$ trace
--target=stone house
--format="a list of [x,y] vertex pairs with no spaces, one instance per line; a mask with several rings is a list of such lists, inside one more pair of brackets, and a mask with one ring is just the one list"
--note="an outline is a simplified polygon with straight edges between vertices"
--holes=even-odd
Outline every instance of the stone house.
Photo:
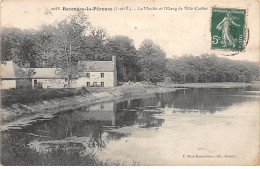
[[117,83],[117,77],[116,62],[116,58],[115,56],[112,57],[112,61],[83,61],[78,64],[84,67],[84,70],[80,77],[76,79],[72,82],[72,87],[76,88],[79,87],[85,86],[86,87],[115,87]]
[[[29,76],[27,74],[27,68],[21,68],[12,61],[7,61],[2,63],[0,67],[1,71],[1,89],[18,88],[19,84],[23,84],[26,82],[32,88],[42,87],[43,88],[68,88],[68,80],[59,72],[63,70],[60,68],[29,68],[33,70],[33,74]],[[72,79],[71,86],[72,88],[89,87],[115,87],[117,83],[116,58],[117,57],[113,56],[111,61],[83,61],[79,62],[78,66],[83,66],[83,71],[79,73],[79,77]]]

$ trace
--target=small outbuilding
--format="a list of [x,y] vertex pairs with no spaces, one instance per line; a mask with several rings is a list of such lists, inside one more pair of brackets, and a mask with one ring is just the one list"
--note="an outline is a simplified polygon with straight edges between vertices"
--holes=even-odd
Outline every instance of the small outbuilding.
[[8,89],[17,88],[21,83],[22,80],[26,78],[26,75],[23,69],[22,69],[11,60],[12,61],[1,61],[0,70],[0,89]]

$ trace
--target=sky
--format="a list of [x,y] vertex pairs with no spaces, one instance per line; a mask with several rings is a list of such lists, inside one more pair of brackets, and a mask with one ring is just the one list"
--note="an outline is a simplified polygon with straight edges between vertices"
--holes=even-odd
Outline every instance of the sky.
[[[181,0],[131,0],[123,0],[119,1],[113,0],[98,0],[94,1],[84,0],[51,0],[38,0],[37,2],[32,0],[4,0],[1,4],[1,27],[15,27],[23,29],[37,29],[44,24],[52,24],[56,21],[61,20],[71,14],[76,13],[62,10],[63,7],[69,8],[82,7],[80,8],[93,7],[110,8],[131,7],[131,10],[117,11],[84,11],[89,16],[89,20],[93,26],[104,28],[110,36],[122,35],[127,36],[134,40],[134,44],[138,48],[144,39],[150,39],[159,45],[166,53],[167,58],[186,54],[199,55],[203,53],[215,53],[221,57],[226,57],[235,60],[240,60],[259,61],[259,3],[255,0],[231,0],[227,1],[223,0],[214,1],[206,0],[195,1]],[[233,8],[238,8],[247,9],[248,13],[247,20],[247,26],[250,31],[249,42],[246,48],[245,52],[232,56],[226,56],[234,53],[232,52],[211,50],[210,30],[211,8],[213,6]],[[171,10],[137,10],[145,7],[154,8],[173,9]],[[195,8],[203,7],[207,10],[185,10],[185,6]],[[56,7],[60,7],[61,10],[51,10]],[[173,10],[180,7],[184,9],[182,10]]]

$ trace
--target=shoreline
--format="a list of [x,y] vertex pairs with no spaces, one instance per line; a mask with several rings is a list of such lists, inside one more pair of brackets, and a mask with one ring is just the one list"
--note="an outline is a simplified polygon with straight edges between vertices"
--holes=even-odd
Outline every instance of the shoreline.
[[34,103],[23,104],[19,103],[12,104],[11,106],[7,107],[1,109],[1,131],[12,129],[20,129],[27,126],[40,121],[48,120],[58,115],[59,113],[77,109],[82,107],[86,107],[91,105],[109,101],[117,101],[124,98],[140,98],[150,94],[159,93],[173,92],[179,90],[190,88],[233,88],[250,87],[254,87],[259,88],[259,83],[226,83],[189,83],[183,84],[163,83],[159,83],[155,86],[156,85],[148,85],[142,84],[137,82],[137,83],[110,88],[90,89],[90,93],[82,95],[78,95],[67,97],[62,98],[58,98],[50,100],[41,101]]
[[247,83],[241,82],[225,82],[207,83],[186,83],[182,84],[168,83],[161,82],[157,84],[157,85],[161,87],[176,88],[234,88],[247,87],[251,87],[260,88],[260,82],[256,81],[256,82]]
[[121,99],[125,97],[138,98],[148,95],[156,93],[160,93],[171,92],[182,89],[161,87],[152,85],[143,85],[140,83],[135,83],[135,84],[120,86],[113,88],[103,89],[99,91],[94,91],[89,94],[82,95],[78,95],[70,97],[59,98],[51,100],[34,103],[26,104],[15,103],[8,107],[1,109],[1,131],[12,129],[20,129],[27,126],[40,121],[49,120],[54,117],[58,115],[59,113],[77,109],[82,107],[86,107],[91,105],[109,101],[117,100]]

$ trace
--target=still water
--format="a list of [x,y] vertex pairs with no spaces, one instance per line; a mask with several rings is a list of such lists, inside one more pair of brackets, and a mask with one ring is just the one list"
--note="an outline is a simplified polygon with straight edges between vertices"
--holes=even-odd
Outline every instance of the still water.
[[[119,101],[106,102],[79,109],[61,113],[56,115],[53,119],[39,122],[31,125],[20,130],[11,130],[3,132],[1,140],[6,149],[2,152],[2,156],[13,156],[19,148],[15,149],[16,143],[25,144],[34,150],[43,154],[52,150],[61,144],[65,149],[78,148],[77,151],[81,151],[83,156],[90,153],[95,154],[99,161],[115,161],[119,164],[124,165],[234,165],[246,165],[254,163],[253,159],[257,156],[258,148],[259,132],[256,128],[259,121],[259,91],[248,88],[241,89],[184,89],[169,93],[159,93],[136,99],[130,99],[124,98]],[[9,159],[8,165],[12,164]]]

